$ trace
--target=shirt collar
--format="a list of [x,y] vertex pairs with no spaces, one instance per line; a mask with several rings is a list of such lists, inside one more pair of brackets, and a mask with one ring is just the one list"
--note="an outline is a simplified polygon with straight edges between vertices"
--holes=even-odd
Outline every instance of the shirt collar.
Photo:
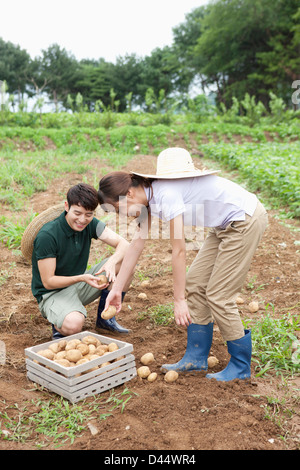
[[63,231],[68,238],[78,233],[70,227],[66,219],[66,216],[67,212],[65,211],[61,213],[61,214],[59,217],[60,225]]

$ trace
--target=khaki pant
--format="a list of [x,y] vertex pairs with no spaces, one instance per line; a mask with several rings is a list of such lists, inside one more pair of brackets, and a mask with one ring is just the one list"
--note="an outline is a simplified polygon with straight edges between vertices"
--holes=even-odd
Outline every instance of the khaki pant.
[[[102,291],[96,288],[95,288],[84,282],[79,282],[75,284],[60,290],[52,291],[44,295],[42,300],[39,304],[39,308],[44,318],[48,319],[49,322],[61,329],[65,316],[74,311],[77,311],[81,313],[86,317],[87,313],[85,306],[89,304],[100,297]],[[107,260],[105,259],[85,272],[92,274],[97,273]]]
[[225,341],[230,341],[238,339],[244,336],[244,330],[235,300],[242,288],[249,270],[252,258],[266,228],[268,219],[266,211],[259,201],[252,217],[246,215],[245,221],[231,222],[225,229],[215,228],[210,230],[198,254],[192,264],[187,275],[186,285],[188,306],[193,323],[205,325],[215,320]]

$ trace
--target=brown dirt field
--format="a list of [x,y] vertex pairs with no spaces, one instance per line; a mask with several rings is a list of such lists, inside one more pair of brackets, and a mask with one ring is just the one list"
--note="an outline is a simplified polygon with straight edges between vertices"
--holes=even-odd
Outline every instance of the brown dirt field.
[[[93,436],[87,426],[72,445],[67,442],[60,449],[72,450],[132,451],[137,450],[156,451],[241,450],[299,450],[299,399],[297,408],[296,397],[299,393],[299,377],[284,383],[274,376],[256,378],[252,363],[252,380],[221,383],[206,379],[204,373],[188,373],[180,376],[175,383],[167,385],[159,368],[163,362],[175,362],[183,356],[186,343],[186,330],[172,324],[168,326],[155,326],[148,317],[142,321],[137,321],[139,313],[154,305],[172,302],[172,281],[170,267],[171,252],[168,240],[158,241],[153,240],[148,242],[139,262],[138,271],[146,274],[151,280],[150,286],[142,288],[137,277],[133,281],[119,317],[119,322],[133,331],[127,336],[118,338],[133,344],[136,364],[140,365],[139,358],[145,353],[151,351],[155,357],[155,364],[150,368],[158,373],[158,381],[151,383],[137,377],[117,388],[127,387],[135,394],[128,402],[122,414],[119,410],[102,422],[96,415],[93,422],[100,432]],[[2,270],[10,271],[10,276],[1,287],[0,320],[0,338],[6,345],[6,363],[0,367],[0,413],[6,411],[15,417],[16,407],[29,415],[36,411],[36,402],[40,399],[54,399],[56,395],[33,385],[27,378],[24,349],[51,340],[51,330],[49,324],[41,316],[30,289],[31,275],[31,266],[23,257],[1,245],[0,250]],[[269,226],[253,261],[246,284],[241,294],[245,301],[240,307],[240,315],[245,319],[264,315],[268,304],[272,303],[275,307],[273,315],[281,315],[289,311],[299,315],[299,248],[294,243],[297,233],[281,223],[276,216],[275,211],[269,211]],[[48,191],[36,195],[30,200],[28,209],[39,213],[50,206],[62,201],[68,187],[82,180],[82,176],[74,173],[53,182]],[[280,424],[275,420],[279,407],[274,405],[273,414],[274,419],[265,419],[267,396],[290,401],[293,412],[292,417],[281,417]],[[221,361],[213,370],[222,370],[228,361],[227,349],[216,326],[211,353]],[[3,439],[0,434],[0,450],[15,450],[36,449],[36,443],[41,437],[21,443]],[[155,166],[155,158],[151,156],[138,156],[127,168],[151,172]],[[96,302],[89,306],[85,329],[96,332],[95,325],[97,306]],[[91,181],[95,170],[101,177],[101,163],[95,159],[90,162]],[[258,300],[261,309],[255,314],[249,313],[248,304],[251,300]],[[92,248],[91,262],[106,249],[95,243]],[[188,263],[197,255],[195,250],[188,249]],[[139,292],[147,293],[147,300],[138,299]],[[292,225],[300,227],[298,221],[291,221]],[[54,449],[50,441],[46,449]],[[249,289],[251,282],[255,287]]]

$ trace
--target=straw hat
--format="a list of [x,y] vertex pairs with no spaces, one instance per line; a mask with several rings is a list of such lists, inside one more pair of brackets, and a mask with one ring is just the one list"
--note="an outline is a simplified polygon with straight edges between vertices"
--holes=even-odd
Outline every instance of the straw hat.
[[202,170],[196,169],[192,160],[190,153],[186,150],[182,148],[175,147],[169,148],[163,151],[158,155],[157,162],[157,169],[156,174],[144,174],[138,173],[131,171],[133,174],[144,177],[148,178],[163,179],[175,179],[196,177],[203,176],[211,174],[218,172],[218,170]]
[[21,251],[24,258],[30,261],[32,256],[33,248],[33,243],[38,233],[42,226],[48,222],[53,220],[59,216],[64,210],[64,202],[59,204],[51,207],[41,213],[34,218],[24,231],[21,242]]

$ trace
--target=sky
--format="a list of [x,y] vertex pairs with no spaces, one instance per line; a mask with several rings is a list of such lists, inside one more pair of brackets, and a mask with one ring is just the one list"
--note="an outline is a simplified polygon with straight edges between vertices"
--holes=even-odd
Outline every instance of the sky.
[[77,60],[102,58],[106,61],[115,63],[118,56],[123,57],[127,54],[135,54],[140,57],[148,56],[156,48],[171,45],[173,41],[173,28],[184,22],[186,14],[191,12],[195,8],[207,4],[209,0],[58,0],[3,0],[0,5],[0,37],[5,41],[19,46],[27,51],[32,58],[40,56],[42,50],[55,43],[75,56]]

